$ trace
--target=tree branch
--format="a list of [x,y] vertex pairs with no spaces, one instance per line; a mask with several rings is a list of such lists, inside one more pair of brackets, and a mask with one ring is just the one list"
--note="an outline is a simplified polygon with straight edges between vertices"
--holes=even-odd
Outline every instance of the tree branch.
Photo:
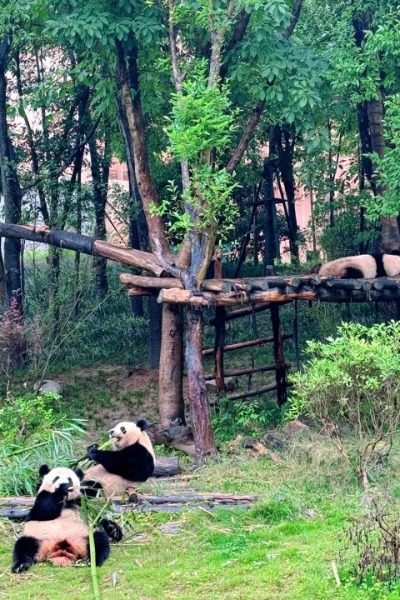
[[[231,173],[235,170],[248,146],[254,132],[259,122],[260,118],[265,106],[265,100],[259,100],[256,105],[252,110],[244,128],[241,139],[235,149],[227,166],[227,171]],[[292,16],[289,24],[284,34],[284,38],[288,40],[293,33],[300,16],[303,0],[295,0]]]

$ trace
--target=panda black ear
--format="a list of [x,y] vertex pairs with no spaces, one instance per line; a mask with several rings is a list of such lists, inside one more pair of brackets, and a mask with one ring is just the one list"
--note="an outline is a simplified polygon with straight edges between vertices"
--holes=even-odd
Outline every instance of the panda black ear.
[[144,431],[149,428],[149,422],[144,419],[140,419],[142,420],[138,420],[136,424],[138,428],[139,428],[143,431]]
[[43,477],[48,473],[51,471],[50,470],[47,464],[43,464],[45,465],[40,466],[39,470],[39,474],[42,478]]
[[84,477],[84,473],[81,468],[77,467],[74,470],[74,471],[80,480],[82,481]]
[[321,268],[322,264],[323,263],[319,263],[315,265],[314,265],[311,270],[310,272],[313,274],[318,274]]

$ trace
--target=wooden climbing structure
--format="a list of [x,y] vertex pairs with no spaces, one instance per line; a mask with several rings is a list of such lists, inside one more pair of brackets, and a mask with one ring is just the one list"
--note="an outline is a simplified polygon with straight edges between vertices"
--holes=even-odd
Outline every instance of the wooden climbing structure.
[[[215,347],[203,350],[203,356],[214,355],[215,363],[214,374],[206,374],[206,379],[215,379],[217,393],[221,394],[225,393],[225,378],[230,377],[237,377],[270,371],[275,372],[275,381],[263,386],[227,394],[230,399],[235,400],[256,396],[275,391],[278,404],[282,405],[287,399],[289,364],[285,361],[284,342],[289,339],[297,338],[297,331],[290,333],[282,332],[280,310],[283,305],[297,301],[345,303],[350,304],[356,302],[400,301],[400,279],[384,277],[372,279],[341,279],[322,277],[318,275],[280,276],[270,276],[251,278],[223,278],[217,268],[213,279],[207,279],[202,282],[199,290],[186,290],[180,280],[172,278],[140,276],[127,273],[121,273],[120,280],[128,289],[129,296],[158,294],[158,302],[162,303],[190,305],[215,308],[215,315],[209,322],[215,329]],[[272,335],[226,345],[226,322],[267,310],[271,313]],[[237,350],[266,344],[273,344],[274,363],[270,364],[225,370],[224,365],[225,354]],[[235,307],[230,311],[226,310],[230,307]]]

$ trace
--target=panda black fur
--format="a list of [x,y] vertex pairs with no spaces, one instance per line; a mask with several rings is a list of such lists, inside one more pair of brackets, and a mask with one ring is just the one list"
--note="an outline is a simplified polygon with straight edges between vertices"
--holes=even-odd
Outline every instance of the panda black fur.
[[113,450],[99,450],[96,444],[91,446],[87,450],[87,457],[99,464],[88,469],[85,474],[83,485],[88,495],[92,495],[91,490],[101,487],[107,497],[116,493],[122,493],[130,487],[132,483],[145,481],[154,473],[155,456],[151,440],[145,430],[147,425],[143,419],[136,423],[127,421],[118,423],[108,432],[113,442]]
[[392,254],[377,254],[371,255],[365,254],[363,255],[353,256],[340,258],[315,267],[312,271],[324,277],[349,278],[373,278],[385,276],[394,277],[400,275],[400,256]]
[[[27,517],[22,536],[17,540],[14,546],[12,572],[20,573],[30,568],[34,563],[47,561],[58,566],[68,566],[74,564],[78,559],[89,560],[88,526],[83,521],[79,512],[80,490],[83,473],[80,469],[74,470],[63,467],[55,468],[51,470],[44,464],[39,470],[39,474],[42,478],[41,484],[33,506]],[[122,540],[122,531],[116,523],[103,518],[102,525],[104,530],[98,530],[94,532],[96,563],[99,567],[108,558],[110,550],[109,537],[116,541]]]

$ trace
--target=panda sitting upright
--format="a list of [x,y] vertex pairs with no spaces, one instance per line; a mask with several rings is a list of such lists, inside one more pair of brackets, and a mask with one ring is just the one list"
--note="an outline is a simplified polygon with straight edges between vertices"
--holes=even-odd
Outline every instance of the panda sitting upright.
[[90,496],[97,492],[98,487],[102,487],[104,494],[108,497],[114,494],[123,493],[131,487],[134,482],[144,482],[154,473],[155,457],[152,443],[146,431],[147,423],[140,419],[137,423],[125,421],[119,423],[108,431],[113,443],[113,451],[100,450],[96,444],[88,447],[86,457],[100,464],[91,467],[86,471],[82,485],[86,494]]
[[[88,527],[81,518],[79,511],[79,503],[83,473],[80,469],[74,470],[64,467],[60,467],[50,470],[47,465],[42,465],[39,470],[39,474],[42,478],[41,484],[33,506],[27,517],[22,536],[17,540],[14,546],[12,572],[20,573],[30,568],[34,563],[47,561],[57,566],[68,566],[74,564],[78,559],[88,560],[90,556],[88,532]],[[108,558],[110,550],[108,537],[119,542],[122,538],[122,531],[116,523],[103,518],[102,523],[104,530],[98,530],[94,532],[94,539],[96,559],[96,565],[100,566]]]

